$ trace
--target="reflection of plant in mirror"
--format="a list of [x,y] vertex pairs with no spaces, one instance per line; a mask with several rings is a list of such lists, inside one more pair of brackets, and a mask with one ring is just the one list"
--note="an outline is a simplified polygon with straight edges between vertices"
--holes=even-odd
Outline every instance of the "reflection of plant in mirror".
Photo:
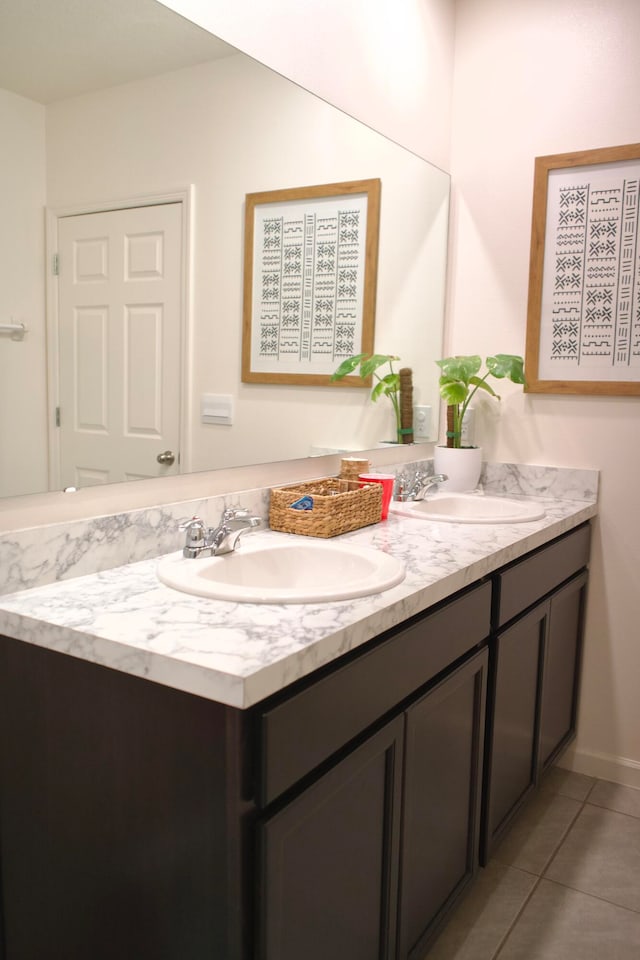
[[[338,381],[351,374],[359,367],[358,374],[363,380],[372,375],[376,381],[371,393],[371,400],[375,402],[382,396],[387,396],[392,403],[396,425],[396,435],[398,444],[402,442],[400,399],[400,377],[393,367],[393,362],[401,360],[398,356],[360,353],[343,361],[331,377],[331,381]],[[381,377],[377,371],[387,363],[390,371]]]
[[448,405],[447,447],[461,448],[462,425],[466,411],[477,390],[481,389],[497,399],[501,399],[485,379],[490,375],[498,379],[508,379],[517,384],[524,384],[523,357],[515,355],[497,354],[486,358],[486,371],[483,376],[479,376],[482,365],[481,357],[476,355],[468,356],[455,356],[436,361],[442,371],[439,382],[440,395]]

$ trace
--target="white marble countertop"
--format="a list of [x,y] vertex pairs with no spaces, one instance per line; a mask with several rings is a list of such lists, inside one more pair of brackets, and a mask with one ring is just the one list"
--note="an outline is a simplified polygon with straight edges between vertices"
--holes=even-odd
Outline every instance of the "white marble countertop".
[[[596,503],[583,500],[533,498],[546,506],[543,520],[510,524],[473,524],[438,523],[390,515],[388,520],[344,536],[353,542],[372,546],[401,558],[406,566],[406,577],[401,584],[377,595],[339,602],[291,605],[230,603],[189,596],[162,585],[156,577],[157,559],[150,559],[0,597],[0,633],[236,707],[247,708],[487,574],[596,515]],[[265,530],[253,535],[261,537],[288,536]]]

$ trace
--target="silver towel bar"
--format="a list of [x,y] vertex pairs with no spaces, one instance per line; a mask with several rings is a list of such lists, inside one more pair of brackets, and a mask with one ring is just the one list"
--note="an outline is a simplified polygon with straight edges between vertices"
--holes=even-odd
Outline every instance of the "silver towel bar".
[[20,340],[24,339],[25,333],[28,331],[23,323],[11,323],[7,324],[0,324],[0,333],[10,333],[13,340]]

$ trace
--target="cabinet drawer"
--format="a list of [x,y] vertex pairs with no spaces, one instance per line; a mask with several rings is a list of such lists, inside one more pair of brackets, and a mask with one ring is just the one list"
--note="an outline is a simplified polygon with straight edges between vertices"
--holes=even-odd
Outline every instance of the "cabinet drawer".
[[427,682],[487,637],[490,625],[491,585],[485,582],[398,631],[365,653],[259,715],[259,736],[261,763],[258,797],[262,805],[267,804]]
[[497,579],[495,627],[502,625],[523,611],[571,576],[587,565],[589,557],[591,527],[587,524],[564,535],[552,543],[541,548],[521,561],[517,561],[497,575]]

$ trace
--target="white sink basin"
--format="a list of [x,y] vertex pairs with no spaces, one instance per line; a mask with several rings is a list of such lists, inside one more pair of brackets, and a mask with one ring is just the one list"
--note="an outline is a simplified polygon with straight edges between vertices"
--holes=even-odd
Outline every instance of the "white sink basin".
[[424,501],[393,502],[391,509],[396,513],[410,517],[438,521],[461,523],[510,523],[523,522],[541,519],[546,511],[539,504],[523,501],[518,501],[500,497],[494,497],[475,494],[449,493],[444,492],[431,495]]
[[401,562],[385,553],[368,547],[314,540],[260,540],[258,535],[249,535],[233,553],[218,557],[184,559],[182,552],[165,557],[158,564],[158,577],[166,585],[180,591],[202,597],[238,602],[265,603],[297,603],[341,600],[377,593],[396,585],[404,579],[405,569]]

